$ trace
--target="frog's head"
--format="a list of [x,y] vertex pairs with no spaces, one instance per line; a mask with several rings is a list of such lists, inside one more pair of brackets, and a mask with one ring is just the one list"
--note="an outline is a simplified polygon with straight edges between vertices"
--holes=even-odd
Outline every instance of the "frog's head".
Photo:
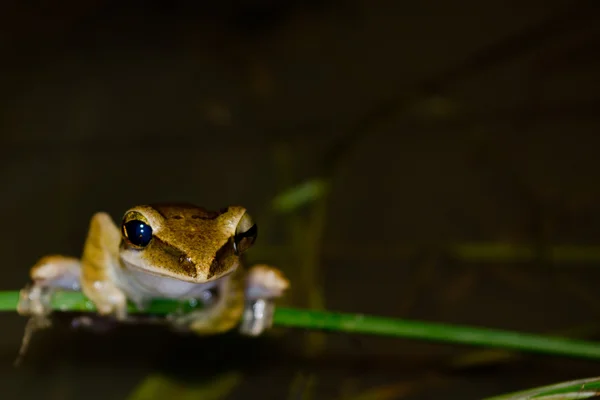
[[203,283],[215,280],[234,271],[239,265],[240,255],[254,244],[257,234],[257,228],[244,207],[232,206],[214,213],[203,208],[186,204],[157,204],[133,207],[124,214],[121,227],[122,238],[120,249],[121,258],[127,267],[144,271],[148,273],[194,283]]

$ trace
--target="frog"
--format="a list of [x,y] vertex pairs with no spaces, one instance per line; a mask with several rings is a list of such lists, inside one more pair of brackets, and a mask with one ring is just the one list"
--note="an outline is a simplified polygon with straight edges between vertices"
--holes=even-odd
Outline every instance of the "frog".
[[[53,254],[42,257],[29,270],[31,284],[21,295],[18,311],[21,315],[44,317],[52,312],[48,298],[57,290],[80,290],[94,304],[97,314],[120,321],[128,321],[128,300],[140,310],[146,310],[153,299],[162,298],[185,301],[199,299],[208,306],[188,312],[173,312],[166,317],[171,327],[201,335],[212,335],[227,332],[238,326],[242,334],[256,336],[272,326],[274,301],[282,297],[290,286],[289,281],[280,269],[267,264],[255,264],[246,269],[244,259],[247,251],[254,245],[258,232],[257,225],[243,206],[231,206],[215,211],[189,203],[157,203],[133,206],[124,213],[119,227],[107,212],[96,212],[91,218],[81,257]],[[264,312],[270,306],[271,312]]]

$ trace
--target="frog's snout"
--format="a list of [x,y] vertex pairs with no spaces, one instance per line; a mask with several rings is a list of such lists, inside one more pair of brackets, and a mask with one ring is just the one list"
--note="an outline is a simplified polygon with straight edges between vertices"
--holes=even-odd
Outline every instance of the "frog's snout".
[[189,276],[196,278],[198,273],[195,262],[191,259],[193,258],[183,255],[179,257],[178,262],[181,270],[184,271]]
[[183,265],[195,266],[195,265],[190,257],[182,256],[180,257],[179,258],[179,263]]

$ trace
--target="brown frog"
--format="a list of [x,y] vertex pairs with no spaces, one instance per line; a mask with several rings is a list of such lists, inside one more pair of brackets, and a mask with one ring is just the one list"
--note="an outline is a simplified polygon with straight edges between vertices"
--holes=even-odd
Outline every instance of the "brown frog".
[[[228,331],[240,323],[244,314],[248,312],[248,304],[260,308],[266,305],[256,300],[271,300],[281,297],[290,284],[278,269],[262,264],[246,269],[242,268],[241,255],[255,243],[258,228],[244,207],[233,206],[214,212],[189,204],[155,204],[134,206],[125,213],[119,228],[105,212],[99,212],[92,217],[81,259],[58,255],[46,256],[32,267],[30,274],[33,284],[20,303],[19,312],[24,315],[45,316],[51,311],[44,294],[57,289],[81,290],[95,305],[99,314],[112,316],[121,321],[127,320],[127,299],[143,310],[153,298],[186,299],[201,299],[214,292],[210,306],[200,310],[168,316],[168,320],[175,326],[201,334],[213,334]],[[253,324],[241,324],[240,329],[243,334],[258,335],[271,325],[272,314],[258,310]]]

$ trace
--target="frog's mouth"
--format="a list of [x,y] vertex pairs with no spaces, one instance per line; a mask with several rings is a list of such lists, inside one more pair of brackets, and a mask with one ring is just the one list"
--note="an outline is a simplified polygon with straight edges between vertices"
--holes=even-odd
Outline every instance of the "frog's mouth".
[[207,284],[229,275],[237,269],[237,264],[232,265],[227,271],[221,270],[219,274],[209,277],[204,274],[199,274],[195,265],[189,263],[187,268],[180,268],[179,264],[170,268],[168,266],[161,268],[154,267],[149,265],[142,260],[138,258],[136,253],[130,254],[123,252],[120,257],[122,266],[132,274],[136,276],[141,274],[150,275],[161,279],[178,281],[196,285],[201,284]]
[[194,282],[170,276],[161,271],[152,269],[152,270],[125,262],[123,262],[126,272],[128,282],[139,290],[153,297],[176,298],[189,297],[195,295],[199,295],[204,291],[219,285],[217,280],[206,282]]

